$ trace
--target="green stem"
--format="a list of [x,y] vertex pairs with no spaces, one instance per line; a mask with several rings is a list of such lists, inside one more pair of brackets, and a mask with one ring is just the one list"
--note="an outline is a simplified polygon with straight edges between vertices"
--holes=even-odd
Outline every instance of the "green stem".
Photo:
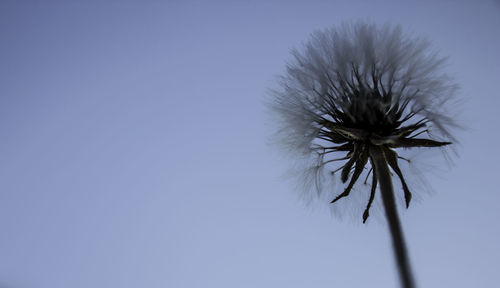
[[386,216],[388,222],[393,243],[393,247],[397,263],[398,270],[402,287],[407,288],[414,288],[415,286],[409,262],[408,255],[395,202],[391,177],[383,149],[380,146],[372,145],[370,147],[370,157],[378,179],[379,184]]

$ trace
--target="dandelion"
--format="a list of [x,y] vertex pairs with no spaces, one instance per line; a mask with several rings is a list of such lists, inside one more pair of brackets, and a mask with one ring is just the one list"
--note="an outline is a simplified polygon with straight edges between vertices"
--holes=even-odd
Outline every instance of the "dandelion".
[[[301,50],[292,50],[293,59],[280,79],[280,89],[273,91],[272,107],[281,120],[280,134],[290,149],[315,158],[314,170],[318,177],[325,170],[330,171],[331,177],[338,177],[346,185],[331,201],[332,205],[340,205],[343,198],[349,196],[354,186],[364,181],[372,184],[362,218],[363,223],[367,221],[378,186],[389,226],[401,280],[402,287],[415,287],[398,215],[392,183],[392,175],[400,182],[407,209],[411,203],[412,195],[399,163],[408,160],[397,155],[401,148],[430,148],[448,146],[454,139],[449,131],[456,125],[446,110],[447,102],[453,97],[456,86],[441,70],[444,59],[429,51],[430,44],[422,39],[406,37],[399,26],[385,26],[379,29],[373,24],[358,23],[353,25],[345,25],[338,29],[333,28],[315,32]],[[321,191],[321,178],[316,186]]]

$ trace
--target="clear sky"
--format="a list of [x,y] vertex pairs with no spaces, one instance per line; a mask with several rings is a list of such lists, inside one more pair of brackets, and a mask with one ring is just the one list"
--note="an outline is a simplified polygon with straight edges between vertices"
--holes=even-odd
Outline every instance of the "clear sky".
[[370,221],[365,225],[344,221],[331,216],[326,209],[306,208],[293,191],[293,182],[281,177],[288,165],[268,143],[272,129],[263,104],[266,93],[284,68],[290,48],[298,46],[315,30],[354,20],[401,24],[406,31],[428,37],[444,56],[450,56],[447,69],[461,86],[462,107],[456,113],[467,129],[457,135],[460,140],[452,169],[436,169],[427,176],[436,193],[429,195],[415,191],[420,197],[401,217],[419,287],[497,287],[500,264],[500,229],[498,147],[500,59],[500,5],[498,1],[363,1],[28,1],[0,0],[0,284],[1,288],[208,287],[399,287],[387,227],[382,221]]

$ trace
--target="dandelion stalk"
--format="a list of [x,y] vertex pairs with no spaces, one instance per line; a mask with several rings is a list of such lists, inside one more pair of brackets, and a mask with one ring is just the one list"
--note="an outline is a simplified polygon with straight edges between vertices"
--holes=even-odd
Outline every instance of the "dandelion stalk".
[[392,182],[388,166],[387,161],[381,148],[376,146],[370,146],[370,156],[376,172],[378,176],[378,180],[380,184],[380,189],[387,219],[393,243],[394,251],[396,258],[398,271],[400,275],[400,279],[402,287],[411,288],[415,287],[414,280],[408,257],[406,246],[400,222],[394,197]]
[[362,217],[363,223],[367,221],[378,186],[389,226],[402,287],[413,288],[414,284],[397,209],[392,180],[393,175],[401,184],[407,209],[410,205],[412,194],[399,163],[400,159],[409,163],[409,159],[399,156],[397,150],[404,149],[423,149],[448,146],[454,139],[449,131],[455,125],[453,119],[447,115],[446,104],[454,94],[456,87],[440,69],[445,60],[428,51],[429,44],[425,40],[406,38],[399,27],[384,26],[381,30],[372,24],[359,23],[316,32],[305,45],[303,51],[293,50],[294,60],[288,64],[286,73],[280,78],[281,90],[274,91],[274,99],[271,106],[281,119],[280,136],[289,149],[314,158],[315,167],[304,167],[315,174],[316,189],[323,194],[322,171],[329,170],[333,176],[345,184],[344,189],[331,200],[332,205],[339,205],[343,198],[349,197],[359,179],[367,183],[372,172],[370,196]]

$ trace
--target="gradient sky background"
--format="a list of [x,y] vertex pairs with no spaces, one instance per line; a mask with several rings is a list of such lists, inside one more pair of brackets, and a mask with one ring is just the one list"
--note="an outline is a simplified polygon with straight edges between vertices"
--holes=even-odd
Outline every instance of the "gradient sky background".
[[436,193],[422,198],[400,214],[419,287],[497,287],[500,268],[500,192],[498,188],[499,96],[497,86],[500,80],[500,3],[495,1],[386,1],[0,1],[0,288],[160,287],[399,287],[387,227],[383,222],[355,223],[332,217],[326,209],[306,208],[293,191],[294,182],[281,178],[289,163],[268,145],[271,129],[263,102],[267,89],[274,85],[276,75],[282,73],[291,48],[306,40],[312,31],[353,20],[400,24],[408,31],[428,37],[444,56],[450,56],[447,69],[461,86],[460,97],[464,98],[459,120],[469,128],[457,135],[461,141],[454,167],[442,176],[429,178]]

